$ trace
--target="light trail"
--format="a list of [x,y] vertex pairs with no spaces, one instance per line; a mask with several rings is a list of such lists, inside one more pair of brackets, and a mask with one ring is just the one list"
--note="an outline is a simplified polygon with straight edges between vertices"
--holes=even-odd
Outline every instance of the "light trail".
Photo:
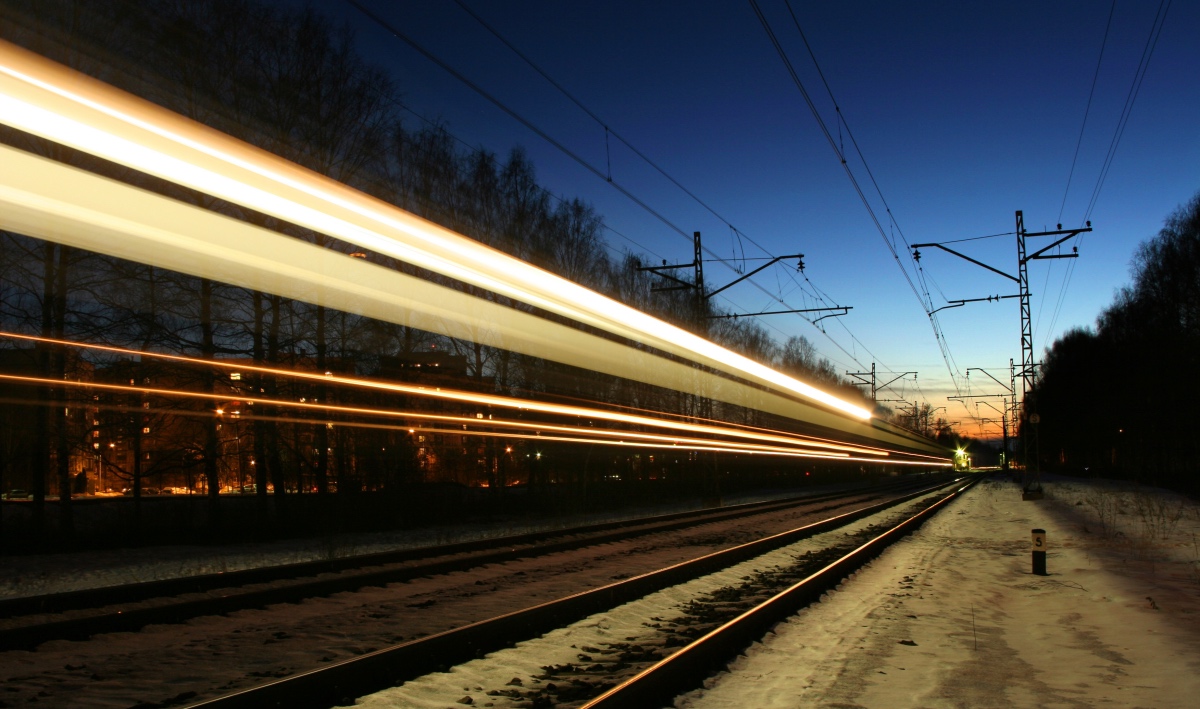
[[628,306],[419,218],[320,175],[5,42],[0,42],[0,119],[7,125],[320,232],[624,337],[805,398],[860,420],[871,419],[871,412]]
[[[506,432],[451,429],[430,426],[383,424],[364,422],[334,422],[328,420],[261,415],[255,414],[237,416],[242,422],[267,421],[299,425],[331,425],[336,428],[385,430],[461,435],[465,436],[516,439],[531,442],[552,442],[632,447],[665,451],[703,451],[721,453],[810,458],[838,461],[878,464],[937,467],[951,467],[952,463],[940,460],[915,459],[911,460],[892,458],[885,459],[857,457],[844,453],[766,447],[740,446],[735,444],[719,445],[725,442],[696,439],[660,437],[672,443],[640,442],[581,437],[535,435],[531,436],[516,436]],[[148,409],[108,404],[88,404],[100,409],[127,412],[144,412],[185,417],[212,419],[213,413],[152,407]],[[168,390],[155,390],[142,387],[119,385],[104,385],[100,388],[113,388],[136,392],[161,393],[168,392],[196,398],[220,400],[230,398],[220,395]],[[20,383],[44,385],[65,383],[57,380],[0,375],[0,379],[6,379]],[[46,402],[2,398],[0,403],[26,405],[42,405]],[[296,402],[262,399],[254,399],[259,403],[268,403],[281,406],[304,406]],[[628,431],[611,431],[615,435],[630,438],[638,434]],[[79,382],[65,382],[70,386],[86,387],[98,385]],[[431,418],[426,413],[414,412],[416,418]],[[464,417],[463,421],[479,424],[480,420]],[[499,420],[487,420],[486,424],[499,424]],[[51,402],[51,405],[60,405],[66,402]],[[315,408],[338,408],[309,405]],[[580,429],[589,433],[594,429]],[[243,396],[240,400],[251,401]]]
[[0,160],[7,168],[0,172],[0,228],[181,272],[343,310],[530,355],[762,411],[906,449],[942,453],[940,448],[908,434],[881,429],[882,423],[865,424],[808,404],[691,366],[379,266],[156,195],[0,145]]
[[[838,443],[768,429],[716,426],[629,414],[609,410],[558,404],[457,390],[425,387],[398,383],[295,370],[145,351],[106,345],[90,344],[1,331],[0,336],[21,340],[99,350],[112,353],[154,358],[202,366],[280,376],[438,399],[559,415],[603,420],[618,423],[772,442],[889,457],[890,452],[882,449]],[[279,405],[325,410],[325,405],[283,401],[239,395],[222,395],[172,390],[155,390],[145,387],[103,384],[94,384],[103,388],[124,388],[131,391],[152,391],[186,396],[259,401]],[[393,414],[387,410],[347,407],[332,409],[348,413],[388,416]],[[62,383],[55,380],[0,374],[0,378],[18,381],[35,381],[53,386]],[[467,419],[476,423],[479,419]]]
[[[468,425],[485,428],[508,427],[536,431],[526,439],[580,443],[615,444],[653,448],[674,448],[732,453],[784,455],[833,459],[849,459],[849,453],[821,451],[715,440],[647,434],[626,430],[577,427],[500,419],[481,420],[476,418],[426,414],[418,411],[393,411],[239,396],[235,399],[240,402],[320,411],[328,413],[349,413],[406,418],[452,421],[463,425],[463,429],[443,428],[414,424],[402,426],[314,419],[280,419],[299,424],[355,428],[384,428],[390,430],[425,431],[446,434],[491,437],[513,437],[512,434],[468,428]],[[94,389],[161,396],[221,401],[234,399],[234,394],[219,394],[152,387],[52,379],[48,378],[0,374],[0,380],[26,385]],[[250,414],[228,414],[218,409],[212,414],[202,414],[205,418],[220,416],[246,421],[274,419]],[[542,430],[579,434],[575,436],[548,436],[540,434]],[[119,410],[141,411],[145,409],[117,406]],[[876,463],[893,461],[873,458]]]
[[[334,428],[384,430],[413,433],[419,432],[537,442],[541,441],[615,445],[661,450],[707,451],[725,453],[743,453],[753,455],[777,455],[835,460],[859,460],[875,462],[926,464],[922,461],[905,461],[851,458],[849,454],[761,446],[729,444],[725,442],[691,438],[641,435],[630,431],[579,429],[582,433],[611,434],[609,439],[597,438],[542,435],[538,433],[524,436],[498,431],[440,428],[435,426],[382,424],[359,421],[352,422],[253,414],[236,415],[231,417],[247,423],[262,421],[308,426],[328,425]],[[132,413],[137,412],[211,420],[214,414],[207,412],[154,407],[146,408],[90,402],[89,407],[97,409]],[[1,404],[59,406],[75,402],[50,402],[5,398],[0,398]],[[257,399],[256,403],[271,403],[287,407],[292,402]],[[515,423],[488,419],[485,423],[501,427]],[[610,438],[642,438],[662,440],[615,441]],[[529,424],[533,429],[550,430],[557,427]],[[428,415],[411,412],[417,418],[430,419]],[[463,417],[464,422],[480,423],[477,419]],[[52,380],[39,380],[22,383],[41,384]],[[202,397],[227,398],[201,394]],[[134,387],[126,387],[130,390],[142,391]]]

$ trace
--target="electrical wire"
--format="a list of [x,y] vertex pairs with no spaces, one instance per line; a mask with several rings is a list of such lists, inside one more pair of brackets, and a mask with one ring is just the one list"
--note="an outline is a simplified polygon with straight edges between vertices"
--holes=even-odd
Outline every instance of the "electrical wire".
[[[430,127],[443,132],[456,142],[470,151],[478,151],[478,147],[470,143],[445,127],[443,123],[429,118],[401,102],[388,93],[383,97],[400,109],[412,115]],[[609,232],[647,254],[660,259],[664,257],[652,249],[626,235],[607,224],[602,222],[601,227],[604,231]],[[565,198],[559,196],[543,188],[542,192],[551,199],[561,204],[566,202]],[[624,255],[606,242],[605,248],[615,255],[619,256]]]
[[[614,137],[650,166],[736,233],[740,233],[731,223],[652,160],[617,132],[606,122],[592,111],[522,52],[461,0],[455,0],[456,4],[566,97],[591,118],[605,129],[606,133]],[[753,243],[757,244],[748,238]]]
[[[1068,265],[1066,275],[1058,297],[1051,321],[1045,338],[1043,341],[1043,348],[1047,347],[1049,343],[1049,339],[1053,333],[1056,324],[1070,284],[1076,264],[1076,260],[1072,260]],[[1076,244],[1081,240],[1082,234],[1076,238]]]
[[[1116,153],[1117,148],[1125,130],[1135,102],[1149,67],[1149,63],[1161,34],[1170,6],[1170,0],[1160,0],[1160,4],[1155,16],[1148,39],[1137,68],[1116,128],[1082,222],[1086,223],[1090,218]],[[1075,264],[1073,260],[1068,266],[1056,303],[1052,318],[1042,345],[1047,344],[1056,324],[1074,272]],[[1116,2],[1113,0],[1097,66],[1088,103],[1089,110],[1091,102]],[[1086,109],[1079,140],[1081,141],[1088,114]],[[1078,235],[1073,243],[1076,249],[1083,235]],[[1077,141],[1076,158],[1080,149]],[[1072,175],[1076,163],[1073,158]],[[1070,189],[1070,175],[1066,189]],[[1065,208],[1066,193],[1064,193],[1063,204]],[[1060,208],[1060,223],[1063,208]]]
[[611,179],[605,171],[595,166],[519,113],[445,62],[396,27],[365,7],[357,0],[345,0],[378,25],[448,73],[545,141],[570,158],[586,170],[604,180],[629,199],[673,231],[686,238],[691,239],[690,235],[670,220],[616,181]]
[[[771,258],[775,258],[774,254],[739,229],[707,203],[687,188],[678,180],[612,128],[610,124],[585,105],[498,31],[461,0],[455,0],[456,4],[576,106],[605,130],[606,139],[610,135],[618,140],[651,167],[715,217],[727,226],[740,245],[743,238]],[[741,276],[742,269],[716,254],[707,247],[703,247],[704,252],[715,257],[713,262],[719,262]],[[767,295],[771,294],[754,280],[748,279],[749,283]],[[779,297],[772,299],[788,308],[792,307]],[[794,275],[789,272],[789,278],[798,285]],[[741,261],[746,261],[743,247]],[[822,300],[822,305],[828,306],[832,304]],[[845,351],[838,343],[834,344]],[[803,318],[811,323],[808,318]]]
[[[894,245],[885,232],[879,219],[857,179],[846,160],[844,152],[834,138],[766,17],[756,0],[749,1],[763,28],[800,93],[830,146],[838,157],[847,176],[867,211],[871,219],[909,286],[929,319],[945,363],[953,381],[955,369],[948,347],[926,290],[924,298],[901,261]],[[847,128],[847,132],[874,185],[882,198],[878,185],[864,159],[852,132]],[[886,211],[896,230],[900,231],[892,213],[885,200],[883,200]],[[824,82],[832,100],[832,93],[826,81]],[[839,108],[838,112],[841,122],[845,124]],[[901,237],[907,247],[907,242],[901,231]],[[790,2],[787,6],[791,12]],[[796,25],[799,31],[799,25],[797,20]],[[795,22],[795,14],[791,14]]]
[[1102,43],[1087,102],[1084,115],[1065,190],[1057,222],[1061,223],[1062,215],[1070,188],[1090,110],[1099,73],[1117,0],[1113,0],[1111,6]]
[[973,237],[951,240],[949,240],[938,242],[940,244],[946,244],[959,243],[994,238],[998,237],[1015,235],[1017,232],[1006,232],[1002,233]]
[[[373,21],[450,74],[595,175],[602,178],[627,197],[668,226],[673,231],[690,241],[693,237],[613,180],[611,174],[592,165],[541,129],[458,72],[382,18],[366,9],[356,0],[346,1]],[[741,231],[619,134],[577,99],[463,3],[458,2],[462,8],[594,120],[614,137],[718,219],[725,223],[739,239],[743,238],[766,254],[771,255],[770,251]],[[733,272],[742,273],[737,267],[705,245],[702,251]],[[791,310],[791,305],[780,299],[753,279],[746,279],[748,283]],[[818,327],[833,344],[846,353],[844,348],[830,337],[823,329]],[[801,316],[807,322],[814,322]]]
[[[457,72],[435,57],[432,53],[416,44],[412,39],[404,35],[377,16],[366,10],[355,0],[348,0],[354,7],[426,57],[468,86],[539,136],[597,176],[602,177],[630,199],[683,237],[690,239],[682,229],[668,220],[661,214],[649,207],[647,203],[637,198],[628,190],[621,185],[614,183],[611,177],[611,172],[603,172],[589,163],[557,141],[550,138],[548,133],[538,128],[530,121],[524,118]],[[581,109],[604,127],[606,134],[606,138],[610,134],[617,138],[631,150],[703,207],[727,225],[738,240],[745,239],[765,253],[772,253],[735,227],[727,220],[685,187],[658,165],[652,161],[643,153],[614,131],[604,122],[572,96],[560,85],[534,64],[510,43],[502,38],[498,33],[460,2],[460,6],[474,17],[521,58],[577,105]],[[827,332],[823,326],[819,326],[816,321],[822,318],[810,319],[799,313],[801,318],[808,322],[818,329],[824,337],[860,367],[865,366],[851,353]],[[760,284],[752,279],[747,279],[750,284],[788,309],[793,309],[791,305],[779,297],[772,294]],[[707,247],[703,247],[704,252],[714,257],[714,260],[740,275],[743,272]],[[845,323],[839,320],[839,325],[844,329],[854,342],[869,352],[866,347],[862,344]],[[941,345],[945,337],[941,337],[939,325],[931,315],[931,323],[935,331],[935,336]],[[614,233],[626,240],[642,248],[640,244],[618,232],[610,229]],[[825,297],[813,295],[825,306],[831,305]],[[798,287],[801,286],[789,270],[788,276]],[[949,365],[948,353],[943,346],[943,357]],[[782,330],[772,325],[767,325],[781,334],[786,335]],[[736,304],[723,296],[722,299],[736,308]],[[893,255],[899,265],[898,257],[893,250]],[[878,222],[876,218],[876,227],[880,229]],[[861,198],[866,199],[859,190]],[[809,284],[815,286],[809,279]]]
[[1171,4],[1171,0],[1160,0],[1159,7],[1151,27],[1150,33],[1137,68],[1120,117],[1087,208],[1084,217],[1085,222],[1089,220],[1112,165],[1119,144],[1129,120],[1135,102],[1148,69],[1150,60],[1155,49]]

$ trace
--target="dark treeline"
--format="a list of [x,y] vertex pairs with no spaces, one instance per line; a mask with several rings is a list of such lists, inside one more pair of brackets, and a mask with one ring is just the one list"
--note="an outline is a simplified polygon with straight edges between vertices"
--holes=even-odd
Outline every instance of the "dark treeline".
[[[400,91],[387,74],[356,54],[352,35],[312,10],[285,11],[246,0],[114,0],[1,0],[4,38],[629,304],[847,397],[862,397],[803,336],[780,345],[752,321],[709,319],[718,312],[689,292],[651,293],[654,276],[636,270],[637,254],[609,257],[600,214],[579,199],[555,198],[537,183],[534,167],[519,148],[502,157],[485,149],[463,150],[443,125],[407,124]],[[569,397],[755,423],[757,415],[684,394],[587,372],[461,339],[453,339],[348,313],[8,233],[0,233],[0,330],[214,359],[385,377],[433,352],[443,356],[462,386],[506,394]],[[283,422],[269,406],[233,426],[196,413],[209,405],[91,395],[63,386],[13,387],[0,391],[6,402],[0,428],[0,489],[27,488],[40,517],[46,496],[60,494],[58,524],[70,534],[72,493],[129,487],[136,504],[146,488],[180,484],[209,496],[215,520],[218,494],[231,488],[253,491],[265,507],[269,489],[280,499],[287,491],[350,492],[430,480],[419,468],[419,443],[396,433]],[[398,406],[413,402],[377,400],[254,374],[230,383],[228,373],[199,367],[169,367],[146,360],[0,339],[3,371],[59,381],[138,381],[219,394],[270,397]],[[349,255],[359,249],[311,231],[99,161],[6,129],[2,141]],[[442,442],[439,480],[462,483],[580,479],[578,473],[550,473],[543,464],[503,463],[503,441],[489,440],[478,447]],[[354,253],[384,266],[431,278],[486,298],[499,298],[373,253]],[[592,461],[586,467],[597,478],[614,477],[607,466],[637,472],[626,458],[605,453],[607,463]]]
[[1193,373],[1200,364],[1200,193],[1168,217],[1159,235],[1139,246],[1132,263],[1132,284],[1121,289],[1112,305],[1100,315],[1095,330],[1077,328],[1056,341],[1047,353],[1036,385],[1029,397],[1028,411],[1040,414],[1036,438],[1028,421],[1021,422],[1031,455],[1039,450],[1043,466],[1075,473],[1121,478],[1193,492],[1200,491],[1196,473],[1200,454],[1200,440],[1195,431],[1195,412],[1200,388]]

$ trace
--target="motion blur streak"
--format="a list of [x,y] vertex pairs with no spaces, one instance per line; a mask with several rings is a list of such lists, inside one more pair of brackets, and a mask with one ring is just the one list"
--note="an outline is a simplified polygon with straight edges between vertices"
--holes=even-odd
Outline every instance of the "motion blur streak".
[[[503,433],[484,429],[501,427],[533,429],[536,434],[527,439],[658,448],[674,448],[734,453],[849,459],[848,453],[833,452],[705,439],[644,434],[626,430],[574,427],[519,421],[429,415],[416,411],[405,412],[294,402],[266,398],[238,396],[238,402],[249,405],[256,404],[314,410],[326,413],[349,413],[411,418],[423,420],[446,420],[462,424],[462,428],[450,428],[421,425],[387,425],[319,419],[286,419],[293,424],[326,425],[350,428],[382,428],[393,430],[422,431],[488,437],[513,437],[513,433]],[[217,401],[228,400],[231,395],[91,382],[63,381],[45,378],[0,374],[0,380],[33,386],[59,386]],[[248,412],[236,414],[217,410],[204,416],[221,415],[247,420],[260,418]],[[539,433],[543,430],[554,430],[565,433],[576,433],[576,436],[547,436]],[[194,415],[198,412],[179,412]],[[631,440],[610,440],[614,438]]]
[[928,443],[884,431],[789,398],[509,308],[358,259],[153,194],[1,145],[0,158],[8,169],[0,172],[0,228],[193,275],[217,280],[435,332],[714,399],[874,439],[886,445],[940,453]]
[[[834,443],[763,430],[756,433],[739,428],[694,424],[679,421],[626,414],[607,410],[554,404],[454,390],[434,389],[381,381],[356,379],[283,369],[258,367],[244,364],[152,353],[113,347],[82,345],[107,351],[167,359],[248,372],[258,372],[296,378],[382,389],[392,392],[429,398],[439,398],[477,404],[623,423],[633,425],[777,443],[808,448],[821,448],[879,456],[889,456],[888,451]],[[313,410],[363,415],[444,420],[478,425],[480,420],[467,417],[444,416],[416,411],[403,411],[286,401],[231,393],[221,394],[88,382],[64,382],[34,377],[0,374],[0,379],[18,382],[149,393],[216,400],[235,398],[241,401]],[[0,332],[0,336],[51,343],[77,345],[65,341]],[[615,435],[638,435],[626,430],[567,427],[571,430],[591,435],[595,431],[613,431]],[[517,421],[501,424],[497,421],[488,421],[497,425],[544,428],[555,424],[529,424]],[[674,439],[660,435],[659,440],[669,441]]]
[[0,42],[0,120],[10,126],[285,220],[593,326],[603,330],[811,400],[860,420],[870,419],[870,412],[686,331],[370,197],[341,184],[5,42]]

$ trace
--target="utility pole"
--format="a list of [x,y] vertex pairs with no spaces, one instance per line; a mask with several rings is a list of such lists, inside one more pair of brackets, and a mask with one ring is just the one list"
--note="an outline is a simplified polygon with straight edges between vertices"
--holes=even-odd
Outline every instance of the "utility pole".
[[[692,263],[668,264],[664,260],[661,266],[637,266],[635,270],[652,272],[676,285],[656,286],[651,288],[651,292],[693,289],[696,294],[697,312],[703,312],[703,302],[775,264],[786,259],[794,258],[798,260],[797,271],[804,272],[804,254],[796,254],[773,257],[761,266],[716,289],[707,292],[705,288],[703,266],[703,251],[701,234],[698,230],[693,236],[694,258]],[[823,312],[827,314],[813,320],[814,323],[827,317],[846,315],[852,306],[838,306],[825,308],[792,309],[752,313],[714,315],[704,316],[708,319],[732,319],[765,315],[797,313]],[[682,268],[691,268],[694,272],[694,281],[690,283],[667,272]]]
[[[1008,425],[1011,400],[1013,407],[1012,411],[1015,415],[1015,382],[1013,361],[1010,357],[1010,381],[1007,387],[1010,397],[1001,397],[1003,401],[1003,412],[997,409],[989,403],[983,402],[987,405],[1002,414],[1003,442],[1004,461],[1002,468],[1006,473],[1009,469],[1009,446]],[[979,371],[1002,387],[1007,386],[985,369],[981,368],[967,368],[966,373],[969,378],[971,371]],[[978,397],[960,397],[963,398],[986,398],[982,396]],[[986,395],[993,399],[996,395]],[[977,408],[979,402],[976,402]]]
[[[865,386],[869,387],[872,402],[878,402],[877,395],[878,390],[884,389],[900,379],[909,375],[913,375],[915,382],[918,373],[910,371],[902,373],[889,380],[883,384],[877,386],[876,371],[876,363],[872,361],[871,372],[846,372],[846,376],[853,377],[858,380],[850,383],[856,386]],[[891,401],[904,401],[902,400],[888,400]],[[869,376],[869,380],[865,378]]]
[[982,402],[976,402],[977,416],[979,404],[982,403],[1003,416],[1000,421],[1002,428],[1004,460],[1002,468],[1006,473],[1008,470],[1008,443],[1009,439],[1008,428],[1008,418],[1007,413],[1008,407],[1007,398],[1004,398],[1002,403],[1004,410],[998,409],[986,401]]
[[[1085,228],[1063,229],[1060,223],[1055,231],[1029,232],[1025,230],[1022,211],[1018,209],[1015,213],[1018,253],[1020,305],[1021,310],[1022,378],[1022,406],[1025,402],[1023,397],[1033,386],[1035,374],[1035,366],[1033,360],[1033,345],[1030,298],[1028,283],[1027,265],[1029,261],[1034,260],[1078,257],[1078,249],[1076,246],[1070,254],[1046,254],[1047,251],[1084,232],[1091,232],[1091,222],[1087,220]],[[1031,254],[1026,254],[1026,238],[1060,235],[1059,239]]]
[[[1017,283],[1019,289],[1022,365],[1019,371],[1022,381],[1021,407],[1025,409],[1024,414],[1032,426],[1036,439],[1039,417],[1037,413],[1028,410],[1026,395],[1033,386],[1036,366],[1033,360],[1033,343],[1029,285],[1027,267],[1029,261],[1035,260],[1078,257],[1077,246],[1068,254],[1047,254],[1049,250],[1082,233],[1093,231],[1089,220],[1084,228],[1064,229],[1060,223],[1055,230],[1036,232],[1026,232],[1022,211],[1018,209],[1015,213],[1018,260],[1018,275],[1014,276],[979,261],[938,243],[914,244],[913,259],[920,261],[919,248],[937,248],[968,261]],[[1040,481],[1040,463],[1038,463],[1032,480],[1022,481],[1026,499],[1038,499],[1042,495]],[[1047,236],[1060,237],[1048,245],[1032,253],[1027,252],[1026,239]],[[1027,474],[1029,461],[1027,436],[1023,436],[1025,467]],[[1014,393],[1014,414],[1016,409],[1015,396],[1015,373],[1012,386]],[[954,301],[952,307],[972,301]],[[996,300],[1014,296],[995,296]]]
[[[703,268],[701,256],[701,237],[700,232],[694,232],[694,258],[693,262],[682,264],[669,264],[664,260],[661,266],[637,266],[636,270],[640,272],[651,272],[676,284],[672,286],[652,286],[650,291],[655,292],[694,289],[699,293],[699,299],[703,299]],[[682,268],[689,268],[694,270],[694,281],[690,283],[667,272]]]
[[[872,362],[870,373],[864,372],[846,372],[846,376],[853,377],[858,381],[852,382],[855,386],[868,386],[872,402],[877,401],[876,380],[876,363]],[[869,380],[864,378],[869,375]]]
[[[1091,221],[1086,221],[1086,228],[1063,230],[1060,223],[1055,231],[1029,232],[1025,230],[1022,210],[1017,210],[1015,214],[1018,247],[1021,302],[1022,378],[1022,405],[1026,419],[1032,427],[1035,447],[1035,468],[1033,480],[1027,479],[1023,488],[1025,499],[1040,499],[1043,495],[1040,479],[1040,448],[1038,440],[1039,413],[1030,410],[1026,396],[1034,384],[1036,372],[1033,357],[1033,343],[1028,284],[1027,264],[1031,259],[1074,258],[1078,256],[1077,246],[1070,254],[1045,254],[1048,250],[1081,233],[1091,231]],[[1031,254],[1026,255],[1026,237],[1059,236],[1054,242]],[[1025,449],[1026,478],[1028,473],[1028,436],[1022,436]]]

